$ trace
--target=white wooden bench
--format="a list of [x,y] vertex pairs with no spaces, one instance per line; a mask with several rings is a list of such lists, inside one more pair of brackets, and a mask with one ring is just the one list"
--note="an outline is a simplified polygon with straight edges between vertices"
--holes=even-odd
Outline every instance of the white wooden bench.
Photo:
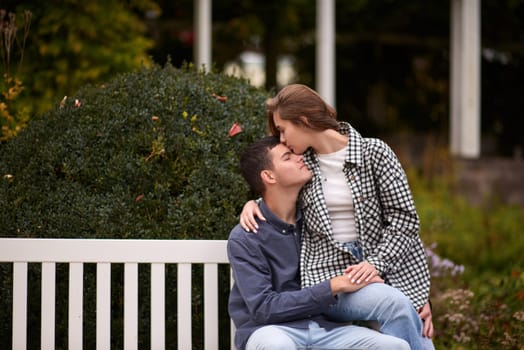
[[[12,263],[13,281],[12,350],[27,349],[28,281],[28,263],[41,263],[41,314],[40,349],[55,349],[56,263],[65,263],[69,265],[68,329],[68,349],[82,349],[83,339],[83,317],[84,263],[96,263],[96,350],[111,349],[111,264],[124,264],[123,342],[125,350],[138,348],[138,268],[139,264],[149,264],[151,280],[150,297],[150,349],[165,349],[166,328],[165,323],[165,272],[166,264],[177,264],[177,349],[187,350],[192,349],[192,264],[203,264],[204,277],[203,281],[204,333],[204,349],[218,349],[219,340],[218,283],[218,264],[228,264],[225,240],[143,240],[81,239],[26,239],[0,238],[0,263]],[[176,297],[168,292],[167,298]],[[231,340],[234,331],[231,323]]]

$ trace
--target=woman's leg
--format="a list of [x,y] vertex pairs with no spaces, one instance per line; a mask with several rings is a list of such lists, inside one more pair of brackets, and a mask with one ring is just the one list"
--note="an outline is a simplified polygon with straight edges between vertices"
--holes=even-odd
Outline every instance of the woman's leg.
[[395,288],[383,283],[372,283],[353,293],[342,293],[338,295],[338,302],[330,307],[326,313],[327,316],[336,321],[342,322],[353,321],[378,321],[381,333],[398,337],[407,341],[412,349],[423,349],[422,340],[422,322],[418,314],[409,299],[401,292]]
[[311,325],[309,329],[310,335],[307,349],[330,350],[358,349],[377,350],[410,350],[410,346],[405,340],[388,335],[383,334],[365,327],[353,326],[343,326],[328,330],[317,326]]

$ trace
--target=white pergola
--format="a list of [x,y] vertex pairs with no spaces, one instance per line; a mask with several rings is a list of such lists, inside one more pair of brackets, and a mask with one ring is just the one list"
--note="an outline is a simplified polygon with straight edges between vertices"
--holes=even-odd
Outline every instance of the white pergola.
[[[451,50],[450,89],[450,150],[452,155],[463,158],[478,158],[480,154],[480,76],[481,72],[480,65],[481,50],[480,41],[480,0],[451,0],[451,31],[450,46]],[[316,50],[316,89],[331,105],[335,106],[335,64],[335,0],[316,0],[317,27],[316,34],[317,45]],[[212,61],[211,53],[212,43],[212,0],[194,0],[195,10],[194,29],[195,35],[194,58],[197,66],[211,67]]]

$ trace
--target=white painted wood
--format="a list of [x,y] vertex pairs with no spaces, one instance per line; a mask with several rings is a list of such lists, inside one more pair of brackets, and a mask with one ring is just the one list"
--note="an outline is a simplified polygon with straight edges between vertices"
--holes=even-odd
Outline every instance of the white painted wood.
[[[230,323],[230,328],[231,350],[235,350],[234,342],[234,338],[236,330],[233,320],[231,320]],[[230,269],[230,291],[234,284],[233,270],[231,269]]]
[[110,350],[111,311],[111,267],[110,263],[98,263],[97,266],[96,289],[96,350]]
[[211,55],[212,49],[212,0],[195,0],[194,3],[195,8],[194,15],[195,40],[194,51],[194,58],[197,68],[201,69],[203,65],[207,72],[210,70],[212,63]]
[[151,349],[157,349],[161,350],[165,348],[165,265],[160,263],[151,264]]
[[[13,350],[26,349],[27,345],[27,287],[28,283],[27,279],[28,271],[28,264],[25,262],[15,262],[13,268],[13,315],[12,319],[13,325],[13,333],[12,348]],[[0,249],[4,248],[0,245]]]
[[178,273],[177,282],[177,305],[178,313],[177,311],[178,349],[192,349],[192,327],[191,316],[192,312],[191,307],[191,264],[181,263],[183,264],[178,264],[177,275]]
[[450,110],[450,127],[449,131],[450,141],[450,152],[454,155],[460,155],[461,116],[460,116],[462,96],[461,95],[461,66],[462,62],[461,57],[461,24],[462,0],[451,0],[451,9],[450,20],[451,26],[450,30],[451,34],[450,41]]
[[56,264],[52,262],[46,262],[42,263],[41,272],[42,277],[41,284],[41,350],[55,350],[55,302],[56,268]]
[[204,349],[206,350],[217,349],[217,345],[219,344],[218,331],[218,264],[204,264],[204,311],[205,315],[204,322]]
[[124,349],[129,350],[138,350],[138,263],[126,263],[124,266]]
[[481,94],[480,90],[481,82],[481,49],[480,40],[481,36],[480,21],[480,0],[452,0],[451,29],[451,79],[450,112],[451,116],[450,131],[450,145],[452,154],[458,156],[466,158],[479,158],[481,150],[480,140],[481,136],[481,115],[480,104]]
[[[68,325],[69,349],[82,349],[83,337],[83,263],[96,263],[96,349],[109,349],[111,333],[111,263],[124,263],[124,341],[126,349],[136,349],[138,342],[138,268],[139,263],[151,264],[151,312],[152,338],[151,347],[157,349],[165,348],[165,264],[172,263],[178,264],[177,282],[178,322],[178,349],[192,349],[192,299],[191,292],[192,274],[192,264],[204,264],[204,328],[205,336],[204,343],[206,349],[215,349],[218,343],[218,264],[227,262],[227,241],[187,240],[131,240],[79,239],[24,239],[0,238],[0,262],[13,262],[13,349],[25,349],[27,344],[27,323],[28,263],[42,263],[42,315],[42,344],[51,344],[56,337],[54,328],[56,289],[56,263],[69,263],[69,306]],[[49,323],[53,330],[45,330]],[[234,325],[231,330],[234,337]]]
[[335,59],[335,29],[336,25],[334,0],[316,0],[316,79],[317,85],[316,90],[324,99],[329,104],[334,107],[336,102],[335,87],[335,68],[336,64]]
[[133,262],[142,263],[227,263],[226,240],[125,240],[103,239],[36,239],[2,238],[0,249],[0,261],[8,261],[43,262],[47,261],[60,262],[73,262],[96,263],[100,262],[119,263]]
[[83,342],[83,263],[71,263],[69,266],[69,298],[68,303],[69,307],[68,335],[68,344],[69,350],[82,350]]

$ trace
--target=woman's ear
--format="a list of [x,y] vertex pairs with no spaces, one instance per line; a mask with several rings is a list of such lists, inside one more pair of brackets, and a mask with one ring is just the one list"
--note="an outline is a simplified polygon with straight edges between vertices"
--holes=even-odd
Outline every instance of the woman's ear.
[[309,127],[310,127],[309,121],[308,120],[306,116],[300,116],[299,118],[301,122],[302,122],[304,126]]

